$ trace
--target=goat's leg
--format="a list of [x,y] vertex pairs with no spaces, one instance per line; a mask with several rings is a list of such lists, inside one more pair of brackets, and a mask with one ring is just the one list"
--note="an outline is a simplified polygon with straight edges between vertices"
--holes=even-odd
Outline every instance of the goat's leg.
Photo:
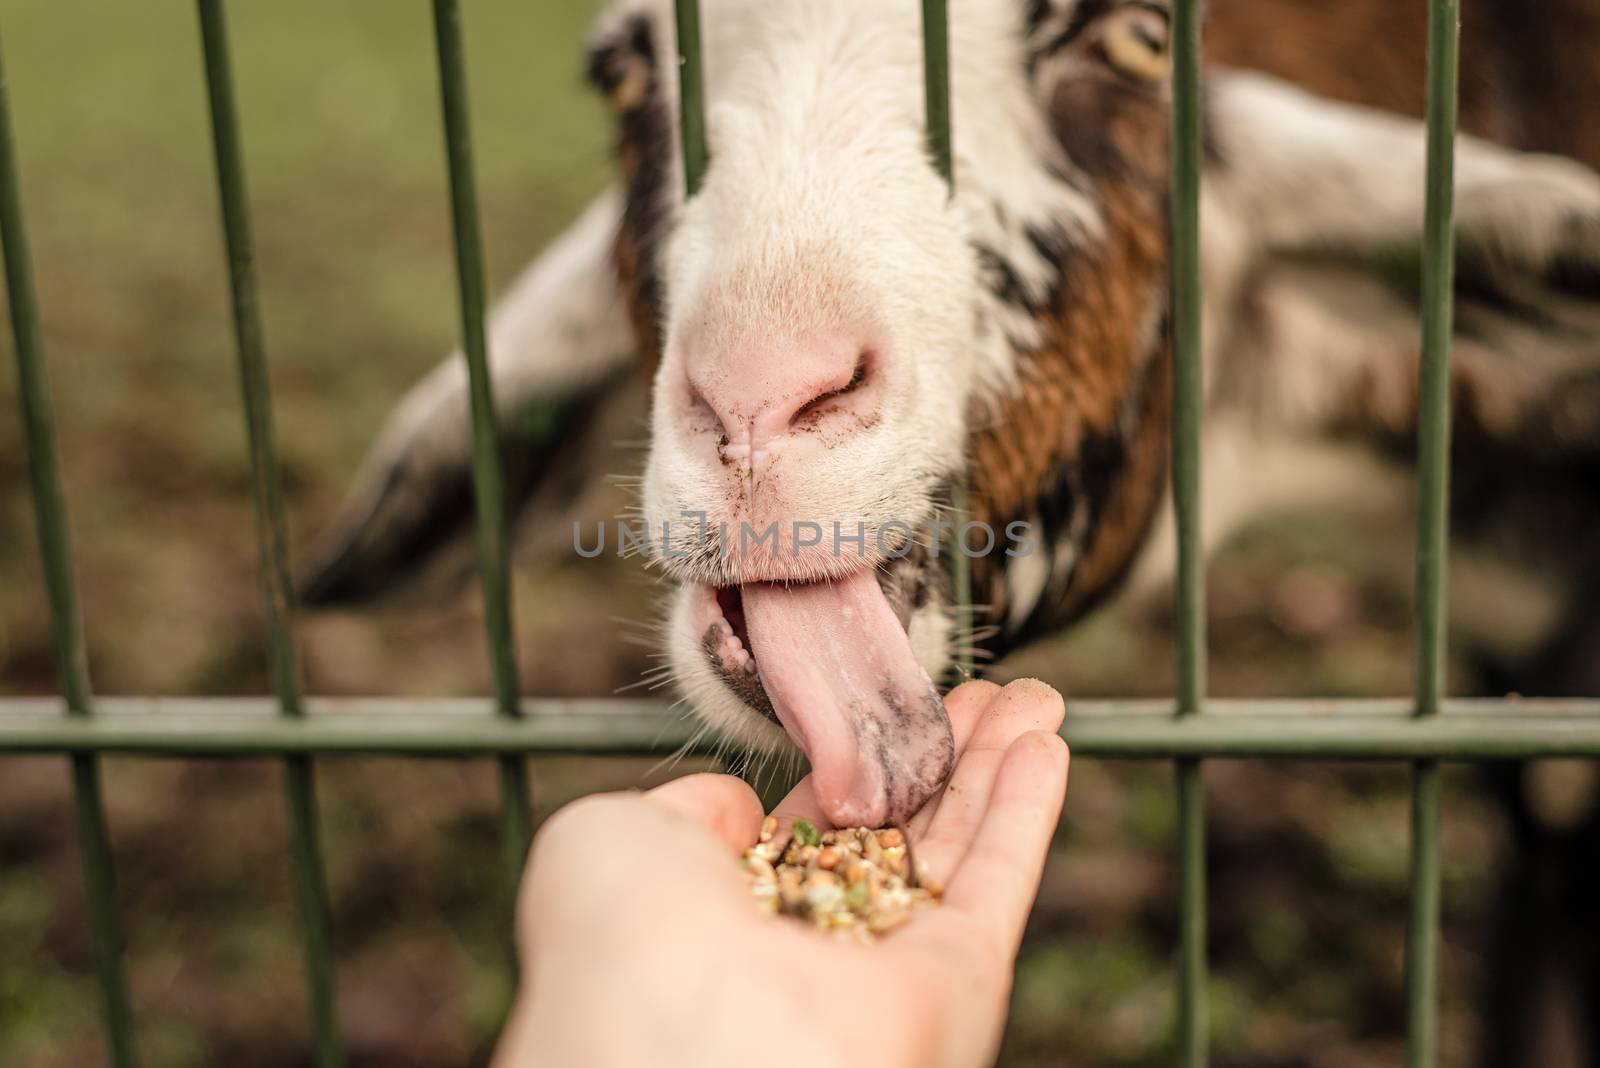
[[[590,469],[607,461],[606,441],[597,442],[590,428],[616,426],[601,416],[618,405],[615,396],[633,364],[635,341],[613,262],[613,248],[621,218],[622,200],[614,191],[602,197],[513,283],[488,316],[489,345],[509,516],[513,516],[539,494],[540,505],[562,507],[600,473]],[[358,601],[426,577],[451,583],[470,573],[465,547],[472,520],[471,428],[466,362],[458,350],[409,391],[389,417],[362,466],[350,495],[314,545],[301,594],[310,605]]]

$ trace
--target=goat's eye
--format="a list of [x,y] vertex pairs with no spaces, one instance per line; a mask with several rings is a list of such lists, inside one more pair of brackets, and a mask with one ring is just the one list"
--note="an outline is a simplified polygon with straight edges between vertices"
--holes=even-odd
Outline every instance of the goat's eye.
[[1167,77],[1170,65],[1168,20],[1162,12],[1140,5],[1129,5],[1112,12],[1104,18],[1101,41],[1105,55],[1110,64],[1129,75],[1148,82],[1159,82]]

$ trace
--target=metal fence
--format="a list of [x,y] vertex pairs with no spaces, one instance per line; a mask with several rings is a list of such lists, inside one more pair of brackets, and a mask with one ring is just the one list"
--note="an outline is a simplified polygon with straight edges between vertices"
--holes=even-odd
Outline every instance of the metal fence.
[[[61,699],[0,699],[0,752],[68,755],[110,1060],[119,1068],[136,1063],[116,896],[97,761],[100,754],[277,755],[284,761],[318,1065],[342,1065],[313,779],[314,756],[362,754],[499,757],[506,880],[514,880],[530,840],[532,817],[525,757],[535,753],[652,753],[686,744],[689,730],[651,702],[520,700],[497,441],[484,329],[484,289],[458,0],[433,0],[463,340],[470,378],[477,544],[494,686],[494,701],[321,700],[303,698],[298,684],[281,483],[275,448],[223,0],[197,0],[232,295],[275,699],[94,699],[89,681],[4,78],[0,72],[0,225],[33,493],[62,686]],[[1600,700],[1463,701],[1444,698],[1453,170],[1459,26],[1458,0],[1430,0],[1427,201],[1423,257],[1423,352],[1418,466],[1420,490],[1416,591],[1416,686],[1414,698],[1377,701],[1206,701],[1205,696],[1204,576],[1199,520],[1201,415],[1200,300],[1200,0],[1176,0],[1173,25],[1172,324],[1174,355],[1173,487],[1178,524],[1178,633],[1180,668],[1176,702],[1075,702],[1063,733],[1079,755],[1175,761],[1177,775],[1180,937],[1178,1061],[1189,1067],[1207,1062],[1203,758],[1408,760],[1414,764],[1409,932],[1406,949],[1408,1060],[1415,1067],[1434,1063],[1440,887],[1440,762],[1600,755]],[[676,0],[686,191],[695,193],[707,164],[697,1]],[[953,180],[946,0],[922,0],[929,147],[946,180]]]

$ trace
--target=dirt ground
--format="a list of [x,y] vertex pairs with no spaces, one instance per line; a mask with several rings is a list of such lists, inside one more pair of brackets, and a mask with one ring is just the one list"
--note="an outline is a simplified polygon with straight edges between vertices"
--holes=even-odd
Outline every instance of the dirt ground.
[[[267,691],[245,459],[193,5],[171,3],[82,7],[43,0],[0,0],[0,11],[95,685],[112,694],[253,694]],[[331,512],[385,411],[452,343],[456,310],[430,22],[424,5],[281,0],[231,8],[278,429],[297,555]],[[1404,768],[1227,762],[1208,766],[1215,1063],[1243,1067],[1361,1068],[1401,1064],[1408,779]],[[142,1062],[156,1068],[290,1068],[310,1063],[303,974],[294,917],[280,767],[270,762],[116,760],[104,768]],[[506,996],[493,767],[483,762],[327,760],[318,769],[344,1032],[354,1065],[457,1065],[482,1061]],[[1169,767],[1077,761],[1062,833],[1020,965],[1005,1064],[1135,1066],[1164,1064],[1173,1025],[1175,808]],[[1410,688],[1407,531],[1303,518],[1274,523],[1229,546],[1211,570],[1212,691],[1219,695],[1395,695]],[[501,284],[604,182],[607,140],[602,112],[582,91],[579,47],[589,5],[477,0],[465,6],[484,227],[492,277]],[[0,758],[0,1063],[17,1068],[74,1068],[100,1059],[97,1008],[64,761]],[[600,696],[637,679],[651,662],[642,642],[657,587],[632,561],[527,565],[517,576],[518,650],[530,694]],[[477,601],[470,590],[446,604],[403,603],[302,619],[299,632],[307,691],[319,694],[481,695],[489,688]],[[1483,913],[1505,832],[1469,770],[1450,771],[1446,785],[1442,1062],[1462,1066],[1474,1038]],[[0,694],[53,693],[55,685],[7,336],[0,364]],[[1172,688],[1171,615],[1148,605],[1099,615],[1067,638],[997,666],[996,678],[1038,673],[1073,696],[1160,695]],[[534,762],[540,811],[589,790],[639,785],[661,775],[649,761],[559,759]]]

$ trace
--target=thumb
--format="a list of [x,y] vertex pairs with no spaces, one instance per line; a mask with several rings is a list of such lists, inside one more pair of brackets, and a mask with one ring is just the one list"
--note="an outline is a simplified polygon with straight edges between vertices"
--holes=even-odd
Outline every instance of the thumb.
[[734,852],[741,853],[756,842],[763,816],[762,804],[750,786],[735,776],[701,773],[679,778],[643,794],[644,799],[690,821],[709,831]]

